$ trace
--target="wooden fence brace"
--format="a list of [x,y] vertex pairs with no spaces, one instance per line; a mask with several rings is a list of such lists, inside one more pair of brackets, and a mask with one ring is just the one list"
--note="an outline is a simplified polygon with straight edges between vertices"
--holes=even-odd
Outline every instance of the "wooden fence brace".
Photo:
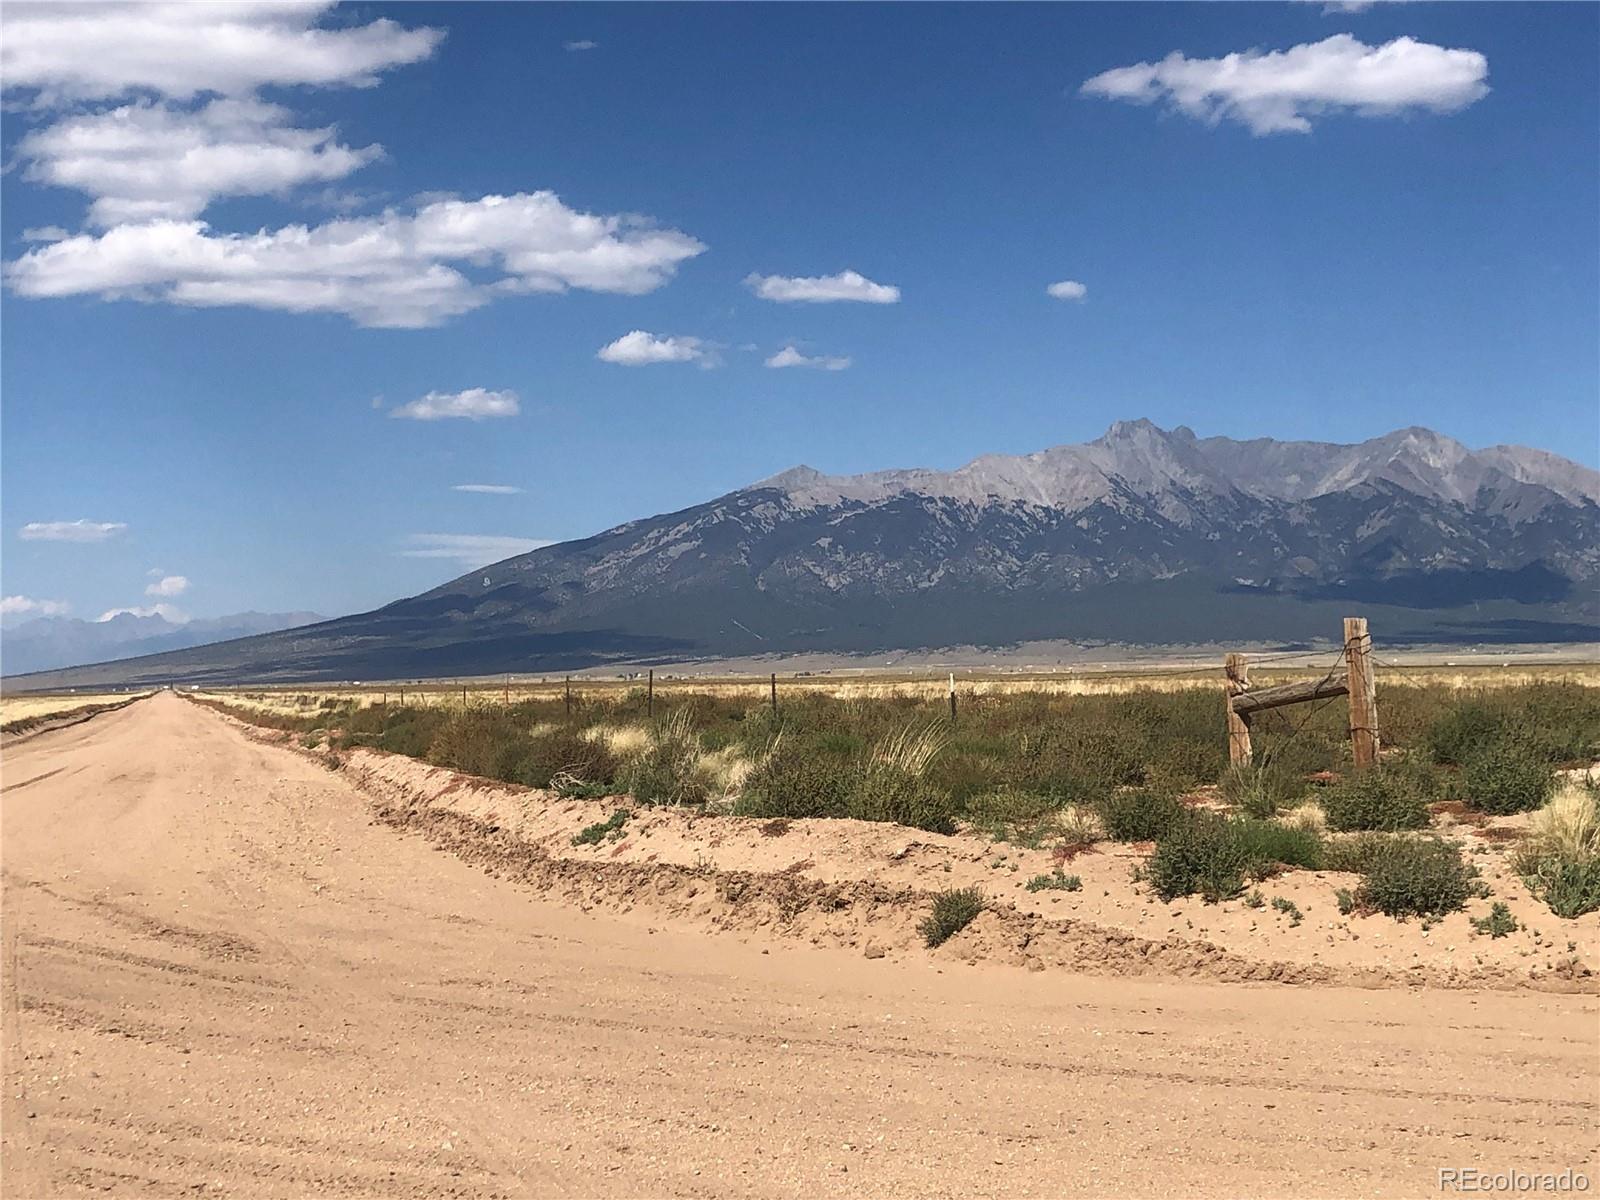
[[1349,616],[1343,621],[1345,654],[1348,674],[1349,720],[1354,764],[1359,770],[1373,766],[1378,762],[1379,738],[1374,673],[1372,667],[1372,643],[1366,618]]
[[1300,681],[1266,688],[1243,691],[1232,699],[1232,708],[1236,713],[1248,719],[1254,713],[1293,704],[1345,695],[1349,689],[1346,675],[1342,670],[1314,680]]
[[1230,765],[1234,767],[1248,766],[1253,758],[1249,715],[1237,711],[1237,701],[1249,687],[1247,657],[1242,653],[1230,653],[1226,656],[1224,667],[1225,676],[1224,689]]
[[1236,767],[1248,766],[1252,759],[1250,724],[1252,714],[1287,705],[1344,696],[1349,696],[1349,731],[1355,768],[1363,769],[1376,765],[1380,748],[1371,639],[1365,617],[1344,618],[1343,669],[1330,670],[1324,677],[1251,690],[1246,657],[1241,653],[1229,653],[1224,661],[1226,707],[1230,764]]

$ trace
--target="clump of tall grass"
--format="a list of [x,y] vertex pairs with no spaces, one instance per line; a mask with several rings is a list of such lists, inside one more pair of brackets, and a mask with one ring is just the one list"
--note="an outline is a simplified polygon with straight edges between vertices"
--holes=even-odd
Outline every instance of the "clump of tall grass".
[[1600,792],[1586,782],[1568,784],[1543,808],[1533,815],[1527,837],[1518,845],[1511,863],[1532,893],[1547,904],[1555,915],[1570,919],[1600,909]]
[[868,770],[880,767],[918,777],[924,776],[933,762],[949,743],[948,733],[936,722],[923,725],[909,724],[879,741],[873,749]]
[[1267,759],[1247,766],[1231,767],[1222,778],[1221,793],[1223,798],[1249,816],[1261,819],[1272,817],[1282,808],[1295,804],[1306,795],[1308,788],[1304,773],[1298,770],[1290,763],[1276,759]]
[[648,747],[623,766],[621,777],[634,799],[642,804],[696,806],[705,804],[712,796],[711,782],[698,767],[701,752],[692,708],[683,705],[658,721],[651,732]]

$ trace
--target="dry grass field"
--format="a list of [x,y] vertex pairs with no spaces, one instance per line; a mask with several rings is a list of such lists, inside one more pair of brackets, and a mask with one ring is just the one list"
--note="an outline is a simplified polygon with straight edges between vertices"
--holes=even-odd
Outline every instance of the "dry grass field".
[[81,692],[5,695],[0,697],[0,728],[9,731],[20,731],[46,721],[70,717],[108,706],[119,705],[150,694],[148,691],[136,692]]
[[[1034,694],[1052,696],[1116,695],[1136,690],[1172,691],[1221,687],[1221,666],[1209,664],[1089,667],[1037,672],[994,672],[975,668],[850,671],[775,675],[780,697],[816,695],[837,699],[945,699],[953,682],[958,698]],[[251,686],[205,689],[200,693],[244,707],[285,714],[314,712],[325,700],[362,705],[397,704],[437,707],[470,704],[560,700],[567,694],[604,700],[620,698],[646,686],[647,675],[643,671],[620,679],[590,674],[571,678],[514,676],[384,684]],[[1379,656],[1380,679],[1461,689],[1498,688],[1541,682],[1570,682],[1600,687],[1600,661],[1592,657],[1564,662],[1522,663],[1513,657],[1490,664],[1461,664]],[[661,673],[654,678],[654,693],[663,699],[690,694],[759,702],[769,698],[773,675],[693,675]],[[1262,655],[1251,668],[1251,678],[1266,686],[1319,674],[1338,662],[1338,651]]]

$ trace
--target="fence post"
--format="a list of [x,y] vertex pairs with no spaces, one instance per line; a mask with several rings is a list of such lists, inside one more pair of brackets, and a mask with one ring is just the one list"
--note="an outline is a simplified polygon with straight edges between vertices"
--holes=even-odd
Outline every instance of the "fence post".
[[948,700],[950,717],[953,726],[956,721],[956,715],[957,705],[955,688],[954,683],[954,676],[952,671],[949,676]]
[[569,674],[565,680],[565,689],[564,694],[566,715],[570,720],[572,709],[571,678]]
[[775,671],[770,677],[770,697],[771,711],[774,717],[777,715],[778,707],[776,680]]
[[647,716],[653,718],[653,669],[649,669],[647,680]]
[[1227,653],[1224,666],[1225,676],[1225,699],[1230,765],[1234,767],[1244,767],[1250,765],[1253,756],[1249,718],[1234,711],[1233,698],[1248,689],[1248,662],[1244,653]]
[[1345,653],[1348,675],[1349,722],[1354,764],[1359,769],[1370,767],[1378,762],[1379,738],[1374,674],[1372,666],[1372,643],[1366,618],[1349,616],[1343,621]]

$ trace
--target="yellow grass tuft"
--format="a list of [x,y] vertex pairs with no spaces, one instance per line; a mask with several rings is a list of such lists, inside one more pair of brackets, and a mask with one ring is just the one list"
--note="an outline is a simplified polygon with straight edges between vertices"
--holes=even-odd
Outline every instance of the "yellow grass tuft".
[[584,730],[582,736],[590,741],[603,741],[614,755],[624,759],[638,756],[650,748],[652,741],[650,732],[641,726],[631,725],[620,726],[603,724],[597,724]]
[[1544,807],[1533,814],[1525,847],[1528,853],[1558,857],[1565,861],[1588,861],[1600,859],[1600,801],[1584,781],[1569,779]]
[[1281,813],[1279,820],[1290,827],[1310,830],[1321,833],[1326,831],[1327,825],[1325,813],[1319,801],[1309,800]]
[[937,722],[924,725],[910,724],[881,740],[874,749],[872,759],[874,764],[890,767],[914,776],[922,776],[928,767],[948,743],[948,736]]

